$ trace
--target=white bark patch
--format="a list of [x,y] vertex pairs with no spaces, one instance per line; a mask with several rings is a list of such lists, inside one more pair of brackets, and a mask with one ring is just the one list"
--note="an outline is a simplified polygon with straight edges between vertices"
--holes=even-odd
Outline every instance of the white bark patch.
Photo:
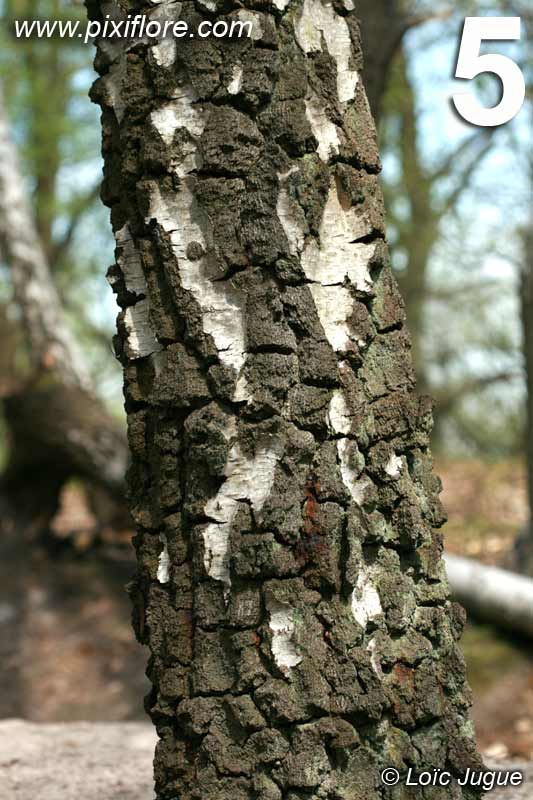
[[328,162],[332,156],[336,155],[339,151],[340,143],[337,127],[328,117],[324,106],[313,92],[305,101],[306,109],[306,116],[311,126],[312,131],[319,144],[317,150],[320,157],[324,162]]
[[214,281],[206,274],[207,266],[205,257],[192,260],[187,256],[189,244],[200,244],[205,252],[208,248],[204,231],[208,229],[209,223],[199,208],[189,184],[189,179],[184,179],[176,193],[164,198],[157,188],[157,196],[152,198],[151,214],[169,234],[178,265],[181,282],[184,288],[192,293],[201,308],[204,331],[212,337],[219,354],[220,360],[240,374],[245,360],[245,339],[243,299],[230,283],[225,281]]
[[377,644],[375,639],[372,639],[369,643],[366,649],[370,654],[370,659],[372,667],[379,678],[383,679],[384,675],[383,674],[381,663],[378,653],[376,651]]
[[237,64],[233,66],[232,75],[232,79],[228,85],[227,88],[228,93],[232,95],[237,95],[242,87],[243,69],[241,64]]
[[162,345],[157,341],[150,322],[150,307],[147,299],[142,299],[133,306],[127,308],[124,313],[124,323],[126,331],[126,354],[131,359],[136,359],[146,357],[162,349]]
[[292,201],[284,184],[284,180],[295,170],[291,170],[285,175],[278,175],[281,186],[277,200],[277,214],[289,243],[289,250],[292,255],[299,256],[304,246],[305,238],[304,231],[306,223],[303,209],[296,203]]
[[283,11],[289,4],[290,0],[273,0],[273,3],[275,7],[279,10]]
[[200,137],[205,127],[205,121],[202,108],[195,106],[196,96],[190,87],[185,87],[180,89],[170,102],[155,111],[151,115],[152,124],[162,137],[166,144],[171,144],[176,131],[183,128],[193,137]]
[[385,472],[394,479],[399,479],[401,475],[401,472],[403,464],[402,458],[392,454],[385,468]]
[[355,241],[370,233],[368,221],[354,208],[345,209],[340,201],[335,181],[332,179],[320,227],[320,244],[313,239],[307,244],[302,255],[302,265],[308,278],[325,286],[341,284],[346,277],[359,291],[367,292],[371,290],[372,284],[368,269],[368,265],[375,251],[376,244],[359,243]]
[[292,201],[285,185],[289,173],[279,176],[281,184],[277,202],[277,213],[289,243],[290,252],[294,255],[301,255],[301,264],[307,277],[311,282],[310,287],[320,320],[328,340],[335,351],[339,353],[347,352],[352,342],[361,344],[352,332],[348,321],[353,311],[354,300],[348,287],[342,285],[347,279],[358,291],[369,292],[373,286],[368,267],[377,246],[355,241],[371,232],[369,222],[353,208],[345,209],[339,198],[335,180],[331,183],[319,231],[319,242],[314,239],[305,240],[305,217],[303,211],[296,202]]
[[338,434],[348,435],[351,429],[351,421],[350,412],[344,394],[341,390],[335,390],[329,408],[329,423],[334,432]]
[[326,287],[319,284],[311,284],[309,288],[313,297],[319,318],[327,338],[333,349],[338,353],[346,353],[349,349],[353,338],[348,324],[348,320],[353,310],[353,298],[348,289],[342,286]]
[[182,162],[174,167],[177,174],[182,179],[176,192],[163,196],[158,186],[151,199],[149,219],[155,219],[170,236],[183,288],[191,292],[201,308],[204,332],[212,337],[222,363],[233,368],[239,377],[234,399],[241,402],[249,398],[245,380],[241,373],[245,360],[244,300],[229,281],[213,281],[207,273],[207,262],[205,257],[191,259],[188,255],[189,245],[200,245],[204,253],[209,249],[210,221],[197,204],[188,174],[198,166],[198,158],[196,140],[202,133],[205,125],[205,116],[202,109],[194,105],[195,96],[191,88],[181,88],[181,94],[163,108],[152,114],[152,123],[169,144],[179,128],[188,130],[190,138],[190,149],[184,156]]
[[237,12],[238,19],[243,22],[251,22],[251,33],[250,38],[255,41],[261,40],[263,36],[263,31],[259,14],[248,10],[242,9]]
[[297,41],[304,53],[318,52],[322,50],[322,38],[324,38],[328,51],[336,62],[337,70],[337,91],[339,102],[344,103],[354,98],[356,86],[358,81],[358,72],[349,67],[352,51],[352,46],[349,29],[345,19],[336,13],[331,3],[325,3],[320,0],[304,0],[304,4],[295,24],[295,33]]
[[259,516],[265,502],[270,495],[276,465],[280,457],[275,448],[263,447],[259,449],[253,458],[245,456],[237,443],[233,445],[229,453],[224,473],[226,478],[215,498],[210,499],[204,508],[207,516],[215,521],[206,527],[203,533],[205,551],[204,556],[204,565],[208,575],[224,584],[226,597],[231,585],[228,556],[229,538],[233,521],[238,509],[240,502],[247,501],[251,503],[254,514]]
[[134,242],[128,225],[127,224],[115,233],[115,237],[119,253],[117,261],[123,275],[126,287],[129,292],[136,295],[147,295],[147,285],[143,270],[140,256]]
[[159,538],[163,546],[163,548],[160,554],[157,575],[157,580],[162,584],[168,583],[170,579],[170,560],[168,548],[168,543],[165,535],[161,534]]
[[347,279],[357,290],[368,293],[372,286],[368,265],[375,252],[376,244],[357,243],[353,241],[365,235],[368,230],[368,223],[352,208],[345,210],[340,202],[335,182],[332,180],[320,227],[320,239],[318,243],[314,238],[307,242],[302,254],[301,263],[306,275],[313,283],[310,288],[314,298],[318,314],[328,340],[336,352],[346,352],[351,342],[358,341],[353,335],[348,321],[353,309],[354,300],[348,288],[340,285]]
[[177,54],[177,44],[175,38],[168,36],[152,48],[152,53],[157,64],[162,67],[168,69],[174,64]]
[[269,626],[272,633],[272,642],[271,647],[275,662],[280,669],[289,670],[301,663],[302,658],[298,653],[295,645],[293,639],[295,629],[294,616],[294,611],[288,604],[280,602],[276,600],[270,600],[267,606],[270,616]]
[[365,629],[369,621],[373,621],[383,613],[379,595],[373,583],[373,579],[372,570],[364,566],[358,575],[357,584],[352,593],[351,600],[351,607],[353,615],[357,622]]
[[362,465],[359,467],[355,462],[353,451],[356,447],[356,443],[346,438],[337,440],[337,450],[340,463],[341,474],[343,482],[348,489],[354,502],[360,506],[364,504],[368,490],[371,486],[371,481],[367,478],[360,478]]

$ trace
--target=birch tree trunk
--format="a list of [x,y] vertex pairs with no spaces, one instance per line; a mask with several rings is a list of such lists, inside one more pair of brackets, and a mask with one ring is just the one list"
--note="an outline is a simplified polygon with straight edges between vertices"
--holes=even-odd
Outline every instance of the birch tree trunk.
[[[132,589],[136,634],[151,650],[149,674],[154,687],[146,702],[160,737],[155,764],[158,799],[400,798],[434,796],[420,789],[385,789],[380,782],[381,767],[448,768],[456,776],[479,763],[469,716],[470,696],[458,644],[463,612],[449,601],[438,528],[444,520],[428,447],[432,402],[415,394],[403,305],[390,270],[384,233],[375,130],[360,77],[362,58],[358,24],[342,4],[308,0],[223,4],[225,15],[211,2],[198,2],[127,3],[127,11],[185,20],[194,28],[203,17],[253,20],[253,38],[226,40],[188,38],[158,43],[99,42],[93,98],[103,109],[104,191],[117,241],[116,262],[109,275],[122,309],[118,325],[133,464],[129,478],[133,514],[137,524],[138,578]],[[117,4],[87,1],[91,19],[120,11]],[[455,786],[439,790],[439,797],[476,797],[477,792]]]
[[125,517],[123,494],[128,457],[124,432],[95,396],[88,366],[71,333],[62,304],[52,277],[45,250],[39,236],[25,188],[16,148],[12,138],[0,88],[0,251],[9,269],[15,301],[19,309],[31,364],[30,375],[0,387],[4,417],[9,431],[10,447],[9,459],[0,479],[0,500],[9,505],[9,516],[17,519],[17,525],[34,534],[46,532],[57,509],[60,488],[72,476],[85,477],[91,484],[103,487],[111,498],[117,518]]

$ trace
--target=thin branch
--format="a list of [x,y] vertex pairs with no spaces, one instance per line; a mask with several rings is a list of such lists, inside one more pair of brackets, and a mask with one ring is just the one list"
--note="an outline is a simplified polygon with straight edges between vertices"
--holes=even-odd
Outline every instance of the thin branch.
[[100,192],[100,183],[98,183],[86,194],[76,199],[73,205],[67,230],[61,240],[54,244],[51,255],[51,264],[55,266],[59,263],[72,243],[76,231],[84,215],[99,196]]
[[455,10],[452,9],[443,10],[436,12],[427,12],[408,16],[403,24],[403,31],[402,36],[410,30],[428,22],[439,20],[443,21],[450,18]]

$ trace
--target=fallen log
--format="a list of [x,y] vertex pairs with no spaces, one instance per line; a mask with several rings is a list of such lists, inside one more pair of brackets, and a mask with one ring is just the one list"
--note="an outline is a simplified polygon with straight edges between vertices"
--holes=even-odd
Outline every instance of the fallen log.
[[445,559],[448,576],[453,595],[473,616],[507,629],[533,638],[533,579],[494,567],[484,565],[476,561],[449,554],[445,554]]

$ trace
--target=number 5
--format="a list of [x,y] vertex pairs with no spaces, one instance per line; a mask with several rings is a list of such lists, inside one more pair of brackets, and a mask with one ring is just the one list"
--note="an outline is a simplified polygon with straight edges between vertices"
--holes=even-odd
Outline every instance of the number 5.
[[496,106],[488,109],[483,107],[471,93],[460,93],[453,95],[453,101],[458,112],[466,121],[478,126],[493,127],[505,124],[515,117],[521,109],[525,98],[525,82],[523,73],[514,61],[506,56],[495,54],[479,55],[482,40],[521,40],[521,21],[519,17],[466,17],[456,70],[456,78],[469,80],[482,73],[494,73],[501,79],[503,90],[501,100]]

